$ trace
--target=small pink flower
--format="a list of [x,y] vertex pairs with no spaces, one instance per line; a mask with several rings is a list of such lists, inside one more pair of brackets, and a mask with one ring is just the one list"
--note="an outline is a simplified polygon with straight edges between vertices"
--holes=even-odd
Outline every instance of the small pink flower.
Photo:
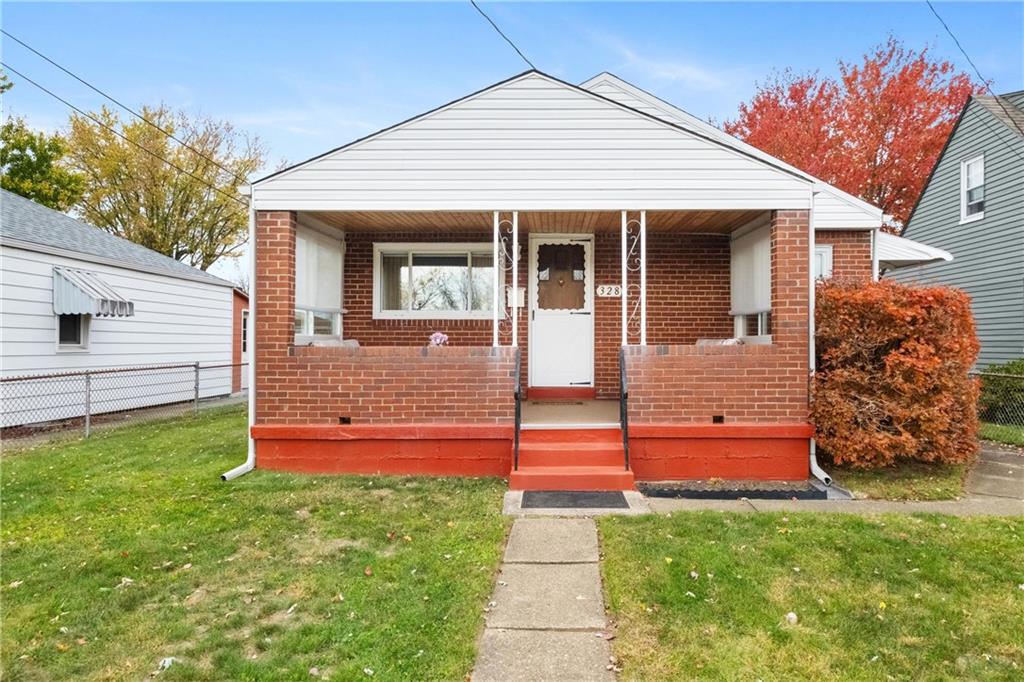
[[434,332],[429,338],[428,345],[433,346],[444,346],[448,344],[449,336],[441,332]]

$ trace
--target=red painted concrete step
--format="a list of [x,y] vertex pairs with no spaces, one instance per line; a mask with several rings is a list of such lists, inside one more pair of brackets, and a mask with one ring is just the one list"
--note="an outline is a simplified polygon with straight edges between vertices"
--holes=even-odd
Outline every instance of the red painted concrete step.
[[624,453],[622,443],[542,443],[520,443],[519,467],[548,466],[624,466]]
[[510,489],[516,490],[604,491],[625,490],[634,489],[633,471],[625,470],[621,464],[617,466],[543,466],[521,467],[510,474]]
[[510,489],[517,490],[607,491],[634,489],[634,473],[625,468],[621,429],[615,428],[598,428],[594,429],[547,429],[523,430],[520,434],[519,469],[510,473]]

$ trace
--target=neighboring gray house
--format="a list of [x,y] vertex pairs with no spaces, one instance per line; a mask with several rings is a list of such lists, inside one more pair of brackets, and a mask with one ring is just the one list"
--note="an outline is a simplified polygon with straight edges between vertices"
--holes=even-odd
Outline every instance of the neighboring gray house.
[[899,281],[948,284],[964,290],[970,295],[982,347],[978,363],[979,368],[1024,357],[1024,90],[1003,95],[972,97],[965,105],[909,219],[903,235],[953,253],[956,260],[898,270],[888,276]]

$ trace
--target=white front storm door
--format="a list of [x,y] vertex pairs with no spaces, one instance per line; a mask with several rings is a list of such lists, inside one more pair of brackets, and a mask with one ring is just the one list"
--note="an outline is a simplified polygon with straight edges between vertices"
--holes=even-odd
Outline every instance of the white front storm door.
[[594,332],[593,235],[563,236],[539,234],[529,236],[529,352],[528,359],[530,387],[561,387],[592,388],[594,384]]

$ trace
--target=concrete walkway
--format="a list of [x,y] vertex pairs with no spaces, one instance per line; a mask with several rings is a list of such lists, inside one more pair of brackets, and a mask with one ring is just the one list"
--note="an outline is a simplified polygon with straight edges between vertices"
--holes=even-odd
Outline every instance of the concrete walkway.
[[978,461],[970,472],[965,483],[965,488],[971,499],[997,499],[1024,500],[1024,450],[1010,446],[1005,446],[990,442],[982,442]]
[[586,518],[519,518],[514,523],[478,649],[478,656],[472,677],[475,682],[511,682],[520,680],[613,681],[599,567],[598,539],[594,520]]

